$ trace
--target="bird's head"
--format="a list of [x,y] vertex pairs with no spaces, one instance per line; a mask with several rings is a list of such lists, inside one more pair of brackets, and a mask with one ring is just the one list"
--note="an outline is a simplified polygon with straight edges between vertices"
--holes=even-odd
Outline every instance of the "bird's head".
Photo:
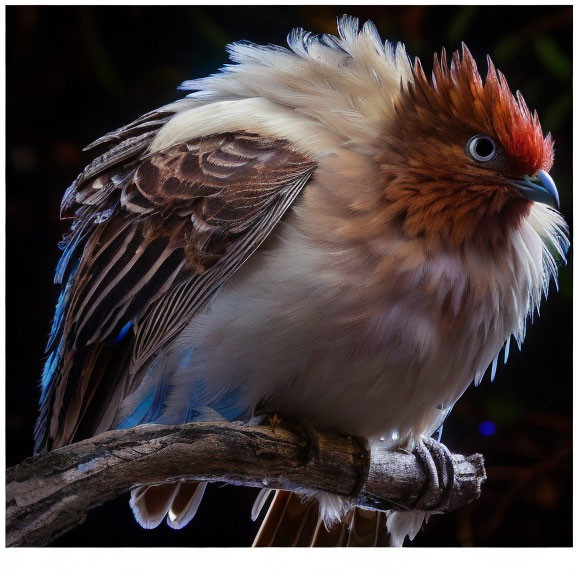
[[383,153],[377,157],[383,178],[388,217],[392,214],[409,237],[420,237],[457,247],[469,242],[486,241],[497,245],[528,215],[533,202],[541,202],[557,208],[559,203],[556,188],[548,173],[553,161],[553,147],[550,135],[544,137],[536,114],[531,114],[522,96],[512,94],[504,77],[489,60],[487,77],[483,82],[471,53],[464,45],[461,53],[455,53],[449,66],[444,50],[440,57],[435,56],[431,79],[427,78],[419,61],[415,62],[412,79],[403,88],[396,104],[396,119],[383,133]]

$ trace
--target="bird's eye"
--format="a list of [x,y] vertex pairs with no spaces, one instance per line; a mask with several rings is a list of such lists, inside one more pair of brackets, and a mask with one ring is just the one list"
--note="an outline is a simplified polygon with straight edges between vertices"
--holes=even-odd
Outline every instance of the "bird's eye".
[[469,139],[467,147],[469,155],[475,160],[479,162],[487,162],[494,158],[496,151],[496,144],[490,137],[483,135],[479,135]]

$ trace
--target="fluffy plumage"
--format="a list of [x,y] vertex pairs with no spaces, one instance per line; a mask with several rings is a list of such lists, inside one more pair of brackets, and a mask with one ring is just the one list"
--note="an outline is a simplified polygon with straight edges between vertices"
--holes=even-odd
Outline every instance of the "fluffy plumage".
[[[558,195],[547,172],[552,164],[552,143],[519,95],[515,97],[492,64],[483,82],[466,47],[448,63],[445,53],[436,59],[429,79],[418,60],[412,66],[402,46],[382,43],[371,22],[359,30],[356,19],[342,18],[338,36],[313,36],[297,30],[289,38],[290,50],[239,43],[230,47],[232,62],[217,75],[183,84],[192,94],[100,139],[93,146],[106,147],[65,193],[61,210],[74,219],[55,278],[64,287],[56,312],[42,384],[41,410],[36,433],[38,451],[48,450],[105,430],[148,422],[169,423],[219,419],[248,419],[264,411],[283,413],[395,447],[410,447],[421,435],[432,435],[469,384],[478,381],[513,335],[521,343],[527,322],[556,273],[556,257],[563,257],[568,245],[564,220],[552,206]],[[302,527],[306,543],[356,544],[381,542],[379,517],[368,511],[354,511],[354,503],[323,494],[307,494],[308,502],[301,505],[295,496],[279,495],[269,517],[313,518],[313,529]],[[204,488],[175,484],[134,490],[131,504],[142,526],[154,527],[166,514],[172,526],[183,527],[193,516]],[[394,544],[416,533],[425,515],[417,512],[388,518]],[[278,544],[274,534],[264,527],[260,540]],[[345,518],[349,528],[332,526]]]

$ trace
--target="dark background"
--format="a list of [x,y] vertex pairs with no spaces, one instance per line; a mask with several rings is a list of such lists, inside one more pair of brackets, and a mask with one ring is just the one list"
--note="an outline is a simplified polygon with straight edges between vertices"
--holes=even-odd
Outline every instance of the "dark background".
[[[335,32],[335,17],[345,12],[374,21],[384,38],[404,42],[411,56],[418,55],[429,71],[433,53],[445,45],[450,54],[465,40],[484,72],[487,52],[506,76],[513,91],[520,88],[530,107],[537,108],[545,131],[552,131],[556,142],[556,162],[552,173],[560,192],[563,212],[572,224],[572,7],[530,6],[483,7],[477,6],[333,7],[327,6],[255,7],[59,7],[7,6],[7,191],[6,348],[7,464],[12,465],[30,455],[44,347],[58,292],[51,279],[60,253],[56,244],[67,226],[58,220],[61,194],[91,157],[81,152],[83,146],[145,112],[182,96],[175,88],[182,80],[209,75],[226,61],[225,43],[241,39],[284,45],[287,33],[296,26],[319,32]],[[423,546],[572,546],[572,266],[570,253],[568,267],[561,269],[559,293],[554,289],[530,328],[521,354],[513,343],[508,365],[500,368],[493,384],[486,378],[479,388],[472,387],[459,402],[444,427],[443,441],[456,453],[484,453],[489,477],[479,501],[451,515],[434,517],[412,545]],[[85,524],[55,541],[54,546],[248,546],[257,528],[248,518],[255,492],[249,489],[212,486],[195,520],[179,533],[164,526],[154,531],[143,531],[133,520],[125,496],[91,512]],[[488,437],[480,433],[481,423],[492,422],[496,431]]]

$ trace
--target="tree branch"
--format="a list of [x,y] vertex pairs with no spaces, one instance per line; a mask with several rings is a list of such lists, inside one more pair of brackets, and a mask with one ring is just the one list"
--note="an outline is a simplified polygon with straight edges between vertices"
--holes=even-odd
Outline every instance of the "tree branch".
[[449,455],[449,473],[437,487],[431,485],[422,454],[373,448],[371,452],[356,438],[289,425],[275,426],[249,426],[237,423],[193,423],[180,426],[145,425],[134,428],[110,431],[96,437],[61,448],[45,455],[32,457],[7,470],[7,546],[43,546],[84,521],[89,510],[128,491],[136,485],[157,483],[182,477],[247,486],[292,489],[297,487],[323,491],[354,499],[360,505],[376,509],[414,509],[449,511],[464,505],[479,497],[481,484],[485,479],[483,457],[478,454],[465,458],[459,455]]

